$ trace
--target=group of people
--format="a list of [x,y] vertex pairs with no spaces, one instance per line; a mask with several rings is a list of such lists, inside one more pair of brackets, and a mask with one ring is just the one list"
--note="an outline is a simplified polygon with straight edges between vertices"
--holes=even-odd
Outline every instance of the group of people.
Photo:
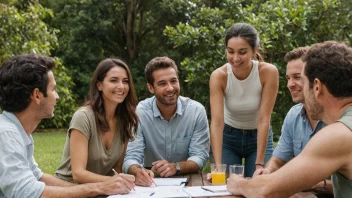
[[[285,119],[278,145],[274,150],[270,121],[278,90],[278,70],[274,65],[264,62],[259,52],[260,43],[258,34],[254,27],[245,23],[238,23],[227,30],[225,40],[227,63],[215,70],[210,77],[210,95],[211,117],[210,132],[206,111],[203,105],[189,98],[181,96],[177,65],[169,57],[156,57],[147,64],[144,71],[148,89],[154,96],[137,103],[131,72],[125,62],[116,58],[109,58],[100,62],[92,77],[87,101],[74,113],[68,130],[61,163],[53,176],[42,172],[33,158],[34,143],[31,134],[42,119],[53,117],[55,104],[59,98],[53,73],[54,61],[49,57],[32,54],[25,54],[14,56],[4,62],[0,70],[0,107],[3,112],[0,116],[0,197],[81,197],[129,193],[135,184],[143,186],[151,186],[155,176],[167,177],[201,171],[211,155],[215,164],[242,164],[243,158],[245,165],[245,177],[253,177],[249,180],[233,174],[227,179],[227,187],[230,192],[248,197],[286,197],[303,190],[317,190],[334,194],[336,198],[343,197],[352,192],[352,177],[351,148],[347,145],[352,138],[352,83],[350,79],[352,75],[352,48],[342,43],[331,41],[315,44],[310,47],[298,48],[288,53],[285,57],[287,64],[286,76],[288,88],[294,102],[300,103],[291,108]],[[332,174],[332,182],[327,180]]]

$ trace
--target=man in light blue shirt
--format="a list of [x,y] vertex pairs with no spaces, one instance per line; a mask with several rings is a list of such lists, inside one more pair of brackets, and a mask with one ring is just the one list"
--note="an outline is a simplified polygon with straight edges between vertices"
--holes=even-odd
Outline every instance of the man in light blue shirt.
[[[201,170],[208,159],[210,146],[209,137],[209,128],[205,108],[200,103],[185,97],[179,96],[180,90],[177,67],[174,61],[166,57],[158,57],[151,60],[147,65],[145,69],[145,74],[149,91],[156,95],[152,97],[140,102],[137,107],[137,112],[140,122],[138,129],[137,136],[134,141],[129,142],[124,161],[123,168],[124,172],[132,174],[136,176],[136,184],[146,186],[151,186],[154,172],[163,177],[168,177],[176,174],[180,174],[196,172]],[[152,167],[150,172],[142,167]]]
[[56,91],[56,84],[52,70],[55,64],[54,60],[48,57],[32,54],[25,55],[17,55],[4,62],[0,69],[0,107],[3,112],[0,117],[0,198],[9,197],[29,197],[33,198],[42,197],[88,197],[100,195],[123,194],[129,193],[135,182],[126,180],[124,175],[117,175],[104,182],[77,185],[58,179],[51,175],[43,173],[38,167],[33,157],[34,147],[33,139],[31,135],[42,119],[54,117],[54,108],[59,97]]
[[[295,103],[299,103],[290,109],[286,116],[282,127],[281,134],[278,144],[273,153],[273,155],[266,164],[264,169],[259,169],[255,172],[254,176],[261,174],[268,174],[273,172],[280,168],[293,158],[300,154],[311,138],[321,129],[327,125],[323,122],[318,120],[313,120],[310,116],[310,112],[306,110],[305,99],[303,93],[303,83],[301,78],[301,74],[304,63],[301,58],[309,48],[307,47],[301,47],[291,51],[286,54],[285,59],[287,63],[286,77],[287,81],[287,86]],[[312,190],[332,192],[332,182],[327,180],[320,182],[316,185],[312,187]]]

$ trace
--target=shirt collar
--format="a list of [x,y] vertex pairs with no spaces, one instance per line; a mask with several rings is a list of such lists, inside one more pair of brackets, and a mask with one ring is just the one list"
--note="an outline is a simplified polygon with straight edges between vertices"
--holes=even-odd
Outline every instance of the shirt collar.
[[[158,116],[162,117],[161,114],[161,113],[158,107],[157,106],[157,102],[156,104],[157,99],[154,95],[153,106],[153,111],[154,117],[158,117]],[[179,95],[177,102],[177,108],[175,113],[181,115],[182,115],[182,112],[183,106]]]
[[18,119],[15,115],[16,114],[10,113],[12,112],[3,111],[3,114],[17,127],[20,134],[25,142],[26,146],[27,145],[33,144],[33,140],[29,134],[28,136],[24,129],[22,125]]
[[301,116],[306,118],[307,117],[306,114],[306,110],[303,104],[302,103],[302,108],[300,112],[300,114]]

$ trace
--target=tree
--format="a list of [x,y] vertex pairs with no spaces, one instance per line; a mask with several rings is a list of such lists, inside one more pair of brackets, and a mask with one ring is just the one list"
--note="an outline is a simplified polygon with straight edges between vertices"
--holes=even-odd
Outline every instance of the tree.
[[207,6],[201,2],[194,0],[196,7],[192,12],[193,14],[191,19],[185,23],[180,23],[175,26],[167,26],[163,33],[169,38],[168,42],[175,46],[177,50],[186,50],[189,52],[180,65],[187,71],[185,87],[187,91],[186,95],[190,96],[206,105],[209,113],[209,90],[208,83],[211,72],[226,62],[225,57],[223,41],[226,29],[236,22],[246,22],[255,26],[260,35],[262,49],[265,59],[278,67],[280,74],[280,86],[278,96],[272,117],[272,123],[276,138],[279,137],[283,120],[288,110],[293,104],[289,92],[287,91],[285,78],[286,64],[283,59],[285,53],[297,47],[310,45],[314,43],[329,40],[338,40],[351,43],[352,34],[351,5],[344,0],[326,0],[320,1],[308,0],[261,0],[245,1],[239,0],[235,1],[229,0],[225,0],[218,2],[216,7]]
[[[43,22],[43,18],[52,16],[51,10],[44,8],[37,2],[19,2],[15,1],[10,4],[0,4],[0,63],[13,55],[24,53],[35,53],[45,55],[50,55],[50,50],[54,49],[57,45],[57,40],[56,36],[57,30],[51,29]],[[75,103],[71,91],[73,84],[71,79],[67,74],[66,68],[61,63],[60,59],[56,58],[55,57],[56,65],[54,72],[58,86],[58,93],[61,98],[57,103],[55,117],[52,119],[45,120],[40,124],[39,128],[59,128],[66,127],[70,119],[75,107]]]
[[46,21],[53,26],[61,31],[58,35],[60,47],[53,53],[62,58],[65,64],[74,78],[75,86],[74,90],[79,96],[79,101],[82,102],[88,91],[89,81],[93,71],[101,60],[108,57],[119,57],[126,61],[131,68],[136,86],[136,90],[140,99],[150,96],[146,88],[143,70],[148,61],[156,56],[167,55],[177,60],[181,56],[169,45],[165,45],[167,39],[163,35],[163,31],[166,25],[175,25],[180,21],[187,21],[183,11],[187,9],[188,4],[183,1],[153,0],[108,0],[104,1],[92,0],[69,0],[55,1],[47,0],[42,3],[53,9],[55,16],[52,20]]

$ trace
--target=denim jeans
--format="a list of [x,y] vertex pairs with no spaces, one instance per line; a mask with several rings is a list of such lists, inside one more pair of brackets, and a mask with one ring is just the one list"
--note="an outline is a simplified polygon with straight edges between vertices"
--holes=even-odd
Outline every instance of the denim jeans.
[[[228,166],[236,164],[242,164],[242,159],[245,159],[244,163],[245,169],[245,177],[251,177],[256,169],[255,164],[257,152],[257,129],[247,130],[237,129],[225,124],[224,129],[223,135],[222,156],[222,162]],[[269,134],[267,146],[266,148],[265,159],[264,158],[265,164],[269,160],[274,150],[273,145],[273,140],[272,129],[270,126],[269,130]]]

